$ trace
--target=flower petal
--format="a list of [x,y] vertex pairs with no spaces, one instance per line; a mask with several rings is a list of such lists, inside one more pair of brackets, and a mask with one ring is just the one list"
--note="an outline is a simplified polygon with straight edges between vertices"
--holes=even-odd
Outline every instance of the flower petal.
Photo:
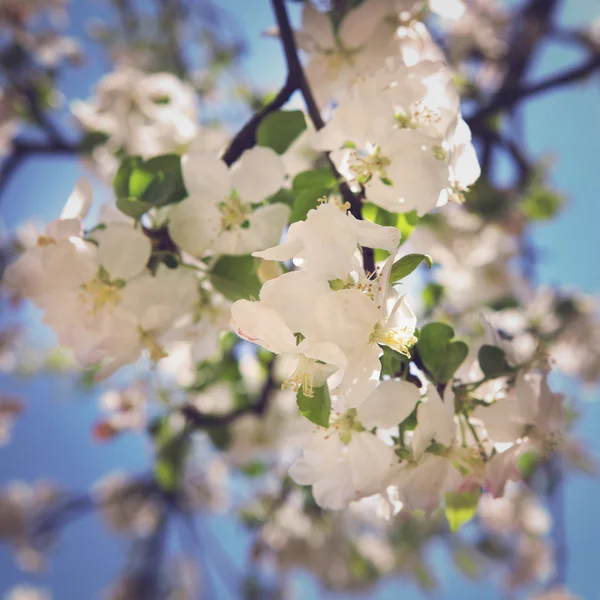
[[357,407],[357,418],[368,430],[374,427],[391,428],[403,422],[414,410],[420,397],[420,390],[413,384],[405,381],[395,380],[387,380],[381,382],[367,400]]

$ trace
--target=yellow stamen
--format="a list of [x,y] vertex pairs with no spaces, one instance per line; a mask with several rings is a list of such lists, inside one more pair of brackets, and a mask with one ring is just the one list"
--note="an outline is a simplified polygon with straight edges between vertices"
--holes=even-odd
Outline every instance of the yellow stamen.
[[302,354],[299,358],[297,367],[293,374],[282,384],[282,390],[291,390],[297,392],[301,387],[303,394],[307,397],[314,397],[314,370],[315,360],[308,358]]
[[409,348],[413,346],[417,341],[417,338],[409,331],[407,327],[399,328],[393,328],[387,329],[378,324],[377,324],[370,338],[371,342],[385,345],[400,353],[410,357],[410,353]]
[[89,313],[91,315],[96,315],[106,306],[115,306],[122,298],[120,290],[122,287],[115,283],[96,278],[81,285],[82,291],[79,295],[79,299],[85,304],[90,303],[91,307]]

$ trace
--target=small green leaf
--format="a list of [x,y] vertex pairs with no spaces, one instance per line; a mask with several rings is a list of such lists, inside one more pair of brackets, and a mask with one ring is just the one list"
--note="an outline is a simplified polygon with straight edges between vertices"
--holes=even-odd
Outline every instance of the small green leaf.
[[240,471],[244,474],[251,477],[256,477],[263,474],[267,471],[267,465],[263,462],[257,460],[253,460],[240,467]]
[[392,267],[390,278],[390,283],[393,284],[401,280],[410,274],[424,261],[430,269],[433,264],[433,262],[430,256],[421,254],[409,254],[396,261]]
[[295,176],[293,180],[292,186],[294,190],[301,191],[304,189],[308,189],[318,187],[328,190],[336,187],[337,183],[335,178],[330,168],[328,166],[323,168],[310,170],[302,172]]
[[496,378],[512,370],[510,366],[507,362],[504,350],[498,347],[490,345],[484,345],[479,349],[478,356],[479,364],[485,376],[489,378]]
[[314,395],[311,397],[305,396],[302,387],[297,393],[297,404],[301,414],[313,423],[323,427],[328,427],[329,423],[331,408],[331,399],[327,383],[323,386],[318,388],[314,388]]
[[517,468],[525,481],[528,481],[532,476],[536,470],[540,462],[540,458],[537,452],[529,451],[525,452],[518,457],[516,462]]
[[256,136],[258,145],[271,148],[279,154],[283,154],[292,144],[297,137],[306,129],[306,123],[304,115],[302,111],[276,111],[263,118],[258,127]]
[[445,513],[450,529],[452,533],[456,532],[462,525],[470,521],[476,514],[480,497],[481,497],[481,490],[473,492],[465,492],[461,493],[455,492],[448,492],[445,496]]
[[560,210],[564,204],[564,199],[561,195],[541,185],[534,188],[524,200],[521,206],[521,209],[527,218],[534,221],[544,221],[552,219]]
[[259,295],[261,284],[256,273],[256,266],[257,260],[248,254],[247,256],[223,256],[214,265],[210,273],[210,280],[215,289],[230,300],[235,301],[241,299],[257,299]]
[[313,188],[304,190],[297,195],[295,200],[289,220],[290,224],[298,221],[302,221],[306,219],[309,211],[318,208],[319,200],[323,195],[321,188]]
[[451,379],[453,375],[468,355],[468,347],[463,341],[452,341],[454,334],[453,328],[443,323],[429,323],[422,328],[417,346],[419,356],[435,381],[439,383],[444,383]]
[[139,218],[151,208],[179,202],[188,195],[184,185],[181,169],[180,157],[174,153],[155,157],[147,161],[137,156],[127,157],[123,160],[114,178],[113,185],[117,199],[117,206],[124,213],[135,218]]
[[395,226],[400,230],[402,238],[401,239],[401,245],[409,238],[419,221],[419,218],[415,210],[405,213],[398,214],[396,220]]
[[177,489],[180,483],[184,468],[185,462],[190,446],[190,441],[187,435],[180,431],[174,430],[168,418],[160,418],[151,424],[151,433],[156,449],[156,456],[154,470],[154,477],[158,485],[164,490],[171,492]]
[[432,282],[431,282],[425,286],[422,293],[424,306],[427,311],[433,311],[440,303],[443,297],[444,292],[444,288],[442,285]]

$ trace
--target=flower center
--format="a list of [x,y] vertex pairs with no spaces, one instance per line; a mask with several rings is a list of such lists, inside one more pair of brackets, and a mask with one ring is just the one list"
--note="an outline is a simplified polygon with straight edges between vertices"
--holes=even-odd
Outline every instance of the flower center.
[[168,356],[168,353],[164,349],[158,342],[155,336],[152,332],[145,331],[140,328],[139,331],[140,339],[146,350],[148,351],[149,357],[152,361],[156,362],[159,360]]
[[242,201],[237,192],[233,191],[225,200],[219,203],[218,207],[221,214],[221,228],[225,231],[229,231],[235,227],[244,225],[248,221],[247,218],[252,211],[250,205]]
[[37,241],[37,246],[40,247],[46,247],[52,245],[56,245],[56,241],[53,237],[42,234],[38,236]]
[[297,392],[301,387],[305,397],[314,397],[314,372],[315,360],[308,358],[304,355],[300,355],[297,366],[294,372],[282,385],[282,390],[290,390]]
[[420,126],[425,126],[438,124],[441,120],[441,116],[438,111],[427,106],[424,102],[420,101],[412,104],[407,113],[399,113],[395,115],[395,119],[399,127],[402,128],[416,129]]
[[410,353],[409,348],[413,346],[418,340],[407,327],[399,328],[384,328],[378,323],[371,334],[370,341],[387,346],[400,353],[410,357]]
[[391,164],[391,160],[387,157],[382,155],[380,146],[374,146],[368,155],[364,156],[355,151],[350,158],[350,169],[356,176],[357,181],[362,184],[369,182],[374,175],[384,180],[388,179],[387,169]]
[[348,445],[352,438],[352,433],[365,431],[364,426],[356,419],[357,415],[356,409],[352,408],[342,415],[331,424],[331,427],[338,433],[340,440],[344,445]]
[[79,295],[79,300],[85,304],[90,304],[89,314],[93,316],[97,315],[105,306],[114,306],[123,298],[120,291],[123,286],[118,282],[113,282],[101,279],[98,277],[90,281],[81,285],[82,290]]

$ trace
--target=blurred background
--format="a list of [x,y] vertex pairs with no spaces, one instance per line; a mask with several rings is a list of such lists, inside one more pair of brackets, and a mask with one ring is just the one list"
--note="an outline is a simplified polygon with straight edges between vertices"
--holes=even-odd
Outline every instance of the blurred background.
[[[538,284],[578,290],[594,295],[600,293],[600,271],[598,267],[600,207],[597,182],[600,151],[600,88],[598,79],[589,79],[533,96],[522,103],[511,123],[526,155],[546,161],[550,182],[567,200],[553,220],[533,225],[531,244],[535,249],[534,276]],[[0,374],[1,393],[25,399],[25,409],[16,421],[11,442],[0,449],[0,487],[12,481],[50,480],[73,492],[87,489],[109,471],[144,473],[152,466],[150,449],[142,436],[120,436],[109,444],[99,443],[91,434],[99,416],[98,399],[103,387],[86,389],[79,376],[45,370],[37,374]],[[263,97],[277,89],[285,78],[285,65],[278,39],[264,34],[276,26],[268,0],[214,0],[215,14],[204,19],[204,26],[215,35],[205,45],[213,55],[199,60],[193,48],[185,49],[184,61],[205,60],[205,67],[197,72],[203,122],[219,122],[232,134],[260,104]],[[57,600],[94,599],[119,574],[127,558],[128,540],[109,534],[97,514],[90,513],[72,521],[64,529],[45,568],[37,573],[24,573],[14,562],[9,548],[0,544],[0,597],[17,584],[28,583],[48,589]],[[89,98],[98,79],[108,70],[111,43],[107,41],[119,13],[108,0],[71,0],[64,10],[63,34],[77,39],[82,56],[61,68],[57,87],[64,97],[57,98],[56,121],[68,140],[76,137],[68,111],[70,101]],[[0,207],[3,229],[11,233],[30,220],[43,224],[56,217],[83,169],[79,157],[58,152],[31,156],[0,180]],[[191,543],[184,532],[168,541],[174,553],[190,553],[202,566],[202,579],[209,598],[240,598],[238,584],[251,574],[252,534],[240,521],[225,514],[209,514],[197,516],[198,541]],[[600,599],[598,544],[600,480],[576,473],[563,481],[561,517],[564,537],[566,586],[583,599]],[[444,544],[435,542],[426,549],[440,586],[436,592],[423,591],[415,581],[389,576],[367,591],[329,592],[309,573],[297,568],[289,575],[288,586],[295,598],[454,598],[469,599],[513,597],[482,579],[465,577]],[[534,57],[525,79],[535,82],[578,63],[585,53],[575,39],[547,35]],[[593,454],[599,454],[600,403],[596,385],[577,389],[582,404],[576,432]],[[558,30],[571,32],[588,29],[600,16],[600,0],[563,0],[554,20]],[[17,321],[26,328],[29,352],[53,345],[52,333],[41,324],[38,312],[27,305],[16,316],[10,308],[3,311],[3,325]],[[573,381],[560,375],[553,383],[567,394],[573,394]],[[301,3],[288,3],[293,24],[299,26]],[[497,155],[499,179],[511,170],[505,157]],[[95,190],[99,198],[108,198],[110,191],[96,181]],[[141,12],[154,10],[153,2],[140,2]]]

